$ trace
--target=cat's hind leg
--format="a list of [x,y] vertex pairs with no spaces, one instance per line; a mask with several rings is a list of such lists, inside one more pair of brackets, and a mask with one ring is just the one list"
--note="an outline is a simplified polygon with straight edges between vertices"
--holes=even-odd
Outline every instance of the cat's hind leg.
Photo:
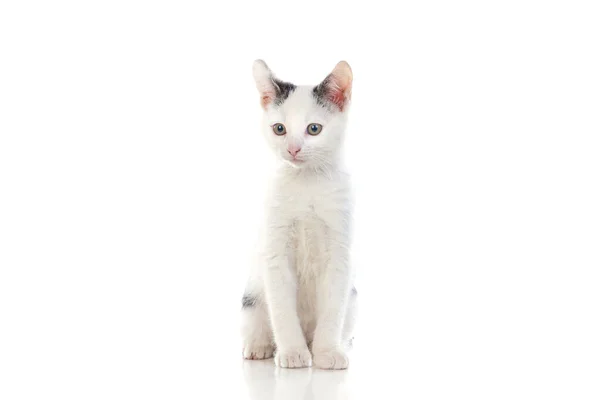
[[357,290],[353,287],[352,287],[348,301],[346,315],[345,317],[342,335],[342,342],[346,347],[348,349],[352,347],[353,337],[357,311]]
[[275,348],[272,331],[269,320],[267,308],[262,299],[262,296],[245,293],[242,299],[242,326],[241,330],[243,345],[243,357],[246,359],[259,360],[273,357]]

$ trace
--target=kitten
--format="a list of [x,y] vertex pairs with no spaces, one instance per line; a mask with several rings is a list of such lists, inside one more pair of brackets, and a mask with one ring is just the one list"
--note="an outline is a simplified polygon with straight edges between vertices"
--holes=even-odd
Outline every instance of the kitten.
[[262,129],[268,143],[281,163],[275,174],[267,206],[266,218],[258,260],[252,271],[242,302],[242,316],[243,356],[247,359],[264,359],[274,356],[276,365],[287,368],[315,366],[326,369],[345,369],[349,365],[345,349],[349,347],[355,317],[356,291],[352,284],[353,277],[349,259],[351,207],[349,177],[341,166],[341,154],[351,93],[352,73],[349,65],[342,60],[318,86],[299,86],[278,80],[261,59],[254,62],[253,71],[264,112]]

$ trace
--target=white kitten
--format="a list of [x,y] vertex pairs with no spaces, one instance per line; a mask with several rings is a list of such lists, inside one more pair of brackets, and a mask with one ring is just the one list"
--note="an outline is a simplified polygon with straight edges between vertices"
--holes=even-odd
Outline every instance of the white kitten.
[[262,59],[254,62],[253,72],[264,112],[263,131],[268,143],[281,162],[274,179],[268,202],[260,255],[251,275],[243,299],[242,316],[243,356],[248,359],[265,359],[275,355],[275,362],[278,366],[290,368],[314,366],[329,369],[345,369],[349,365],[345,351],[350,343],[355,316],[356,291],[352,285],[353,275],[349,260],[351,206],[349,178],[341,167],[341,153],[351,92],[352,73],[348,64],[342,60],[319,86],[297,86],[277,80]]

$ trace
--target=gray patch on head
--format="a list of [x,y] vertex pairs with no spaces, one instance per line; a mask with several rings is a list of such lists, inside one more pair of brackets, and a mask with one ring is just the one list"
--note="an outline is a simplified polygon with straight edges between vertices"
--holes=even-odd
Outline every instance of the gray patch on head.
[[316,103],[324,107],[330,108],[331,104],[327,97],[327,87],[330,77],[331,76],[327,76],[320,84],[314,87],[312,92],[315,99]]
[[357,294],[357,289],[353,286],[351,290],[351,295],[356,296]]
[[277,92],[275,97],[274,104],[278,106],[281,105],[296,88],[296,85],[286,82],[281,81],[277,79],[272,79]]
[[253,307],[255,306],[257,301],[256,297],[253,296],[249,294],[244,294],[242,298],[242,308],[248,308]]

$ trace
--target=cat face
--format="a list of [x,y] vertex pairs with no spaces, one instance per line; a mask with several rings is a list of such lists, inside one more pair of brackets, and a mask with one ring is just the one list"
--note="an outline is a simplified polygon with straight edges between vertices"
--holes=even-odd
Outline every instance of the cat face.
[[347,112],[350,102],[352,79],[352,73],[349,65],[344,61],[338,63],[332,72],[318,86],[299,86],[278,80],[262,60],[257,60],[254,64],[253,71],[256,84],[264,112],[262,129],[269,145],[277,156],[295,168],[303,168],[326,169],[338,161],[345,130]]

